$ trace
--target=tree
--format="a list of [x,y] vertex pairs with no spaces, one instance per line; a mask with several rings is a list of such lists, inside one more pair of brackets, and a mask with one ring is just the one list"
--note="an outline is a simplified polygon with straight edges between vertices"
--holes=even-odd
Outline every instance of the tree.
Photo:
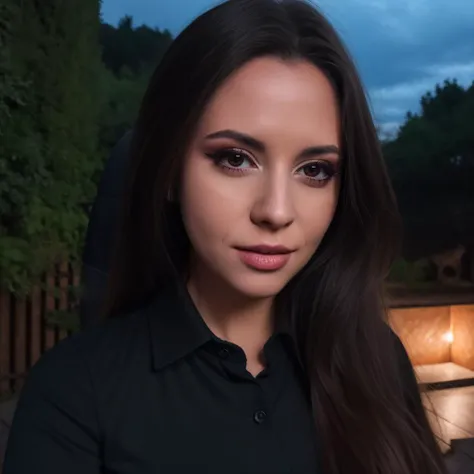
[[164,53],[171,43],[172,37],[168,30],[161,30],[143,25],[137,28],[134,28],[132,16],[126,16],[121,19],[117,28],[107,24],[102,24],[100,28],[100,41],[102,48],[102,60],[107,68],[117,75],[125,68],[133,74],[141,74],[144,69],[148,70],[155,67],[159,62]]
[[139,74],[134,74],[129,70],[125,68],[117,75],[104,68],[102,75],[105,101],[102,106],[100,121],[99,142],[105,159],[112,148],[125,133],[132,128],[134,122],[151,73],[146,70]]
[[403,182],[403,186],[412,185],[419,187],[422,182],[429,187],[436,187],[442,184],[444,188],[451,186],[458,190],[460,186],[466,189],[471,187],[469,174],[474,166],[473,156],[474,142],[473,124],[474,120],[474,85],[464,90],[456,81],[446,80],[442,86],[437,85],[434,92],[427,92],[420,100],[421,114],[408,114],[395,139],[384,144],[384,151],[392,177],[396,184]]
[[[48,265],[62,257],[75,257],[79,253],[87,218],[82,208],[93,192],[91,177],[98,162],[97,145],[100,102],[98,75],[100,68],[100,52],[98,42],[99,18],[99,0],[79,0],[38,2],[33,0],[24,0],[20,8],[6,8],[1,12],[12,27],[5,37],[9,77],[16,79],[21,97],[21,101],[8,100],[1,117],[3,138],[0,150],[0,170],[2,181],[0,192],[0,282],[15,290],[24,289],[34,276],[45,270]],[[15,5],[15,0],[1,0],[6,4]]]
[[434,92],[428,92],[420,99],[420,114],[408,114],[395,139],[383,144],[383,149],[398,199],[405,226],[405,236],[404,255],[410,259],[416,259],[454,247],[459,244],[469,247],[474,244],[474,225],[472,217],[474,210],[474,197],[472,193],[472,184],[474,178],[474,83],[468,88],[461,87],[456,81],[446,80],[443,85],[436,86]]
[[172,40],[171,34],[166,30],[162,31],[143,25],[135,28],[133,24],[133,17],[126,16],[121,19],[117,28],[107,24],[102,24],[100,30],[100,39],[102,50],[102,58],[104,67],[101,76],[103,95],[104,100],[101,111],[99,141],[104,161],[112,148],[126,131],[132,127],[138,112],[141,100],[152,73]]

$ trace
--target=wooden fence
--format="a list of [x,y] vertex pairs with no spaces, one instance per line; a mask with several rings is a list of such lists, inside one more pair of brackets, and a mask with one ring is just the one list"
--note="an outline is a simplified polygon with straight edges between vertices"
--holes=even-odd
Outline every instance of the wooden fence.
[[[70,264],[60,264],[43,277],[26,298],[21,299],[0,288],[0,401],[3,396],[19,391],[23,385],[26,374],[44,352],[69,335],[70,331],[51,324],[51,314],[56,311],[74,311],[77,301],[77,293],[70,290],[79,288],[80,272]],[[449,303],[448,295],[441,292],[426,295],[420,294],[417,299],[398,296],[392,299],[391,324],[404,343],[414,364],[424,364],[446,362],[447,358],[441,360],[437,355],[440,350],[452,354],[452,361],[474,371],[474,309],[472,288],[468,291],[456,292],[451,288],[453,302]],[[434,332],[438,334],[436,338],[426,336]],[[436,306],[427,305],[428,299]]]
[[44,352],[69,335],[68,331],[49,324],[47,318],[51,312],[60,310],[71,311],[75,302],[75,298],[71,293],[70,288],[79,286],[79,272],[69,264],[62,264],[55,267],[53,271],[44,275],[38,285],[34,287],[28,296],[24,298],[18,298],[6,291],[0,289],[0,396],[4,396],[21,389],[26,374]]

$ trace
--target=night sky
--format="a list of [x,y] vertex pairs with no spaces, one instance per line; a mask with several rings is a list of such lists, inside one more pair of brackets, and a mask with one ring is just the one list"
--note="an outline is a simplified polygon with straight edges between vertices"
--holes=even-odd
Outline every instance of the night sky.
[[[469,85],[474,79],[474,0],[320,0],[315,2],[329,18],[339,31],[353,55],[361,73],[371,100],[376,120],[388,130],[394,129],[408,110],[417,111],[421,95],[446,78],[457,78],[462,85]],[[114,25],[126,14],[133,16],[135,25],[144,24],[170,30],[175,36],[190,21],[217,2],[211,0],[103,0],[103,20]]]

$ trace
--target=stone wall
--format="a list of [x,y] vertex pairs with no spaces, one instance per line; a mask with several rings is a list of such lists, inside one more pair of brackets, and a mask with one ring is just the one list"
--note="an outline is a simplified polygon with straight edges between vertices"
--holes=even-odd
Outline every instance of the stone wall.
[[403,342],[414,365],[423,365],[448,362],[453,362],[474,371],[474,305],[453,305],[451,306],[417,307],[407,308],[395,308],[390,310],[390,323]]

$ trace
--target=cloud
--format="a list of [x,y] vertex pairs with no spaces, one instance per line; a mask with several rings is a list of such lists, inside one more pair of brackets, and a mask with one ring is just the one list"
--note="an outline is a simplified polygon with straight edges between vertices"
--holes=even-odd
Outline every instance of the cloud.
[[394,85],[373,90],[371,94],[372,99],[377,100],[382,100],[403,101],[415,97],[419,97],[429,90],[435,85],[443,82],[447,79],[457,79],[460,84],[467,86],[474,80],[474,61],[470,62],[471,63],[432,65],[425,67],[425,75],[423,78],[406,82],[398,83]]
[[[417,111],[420,96],[448,78],[457,78],[461,84],[467,85],[474,80],[474,0],[314,0],[314,4],[319,6],[340,33],[354,58],[372,102],[375,116],[379,122],[393,128],[393,124],[400,123],[408,110]],[[208,8],[216,4],[219,0],[103,0],[103,11],[105,20],[114,23],[126,13],[133,14],[136,24],[144,23],[169,29],[176,34],[191,20]]]
[[474,0],[466,0],[377,0],[319,0],[320,7],[333,23],[345,41],[354,57],[368,92],[377,122],[388,129],[394,129],[402,122],[407,111],[418,111],[420,97],[446,79],[455,79],[467,87],[474,79]]
[[398,122],[384,122],[379,125],[379,136],[383,139],[388,138],[390,139],[396,135],[398,131],[401,124]]
[[474,79],[474,60],[468,63],[452,64],[436,65],[427,67],[427,71],[432,73],[434,75],[441,75],[447,77],[454,77],[458,78],[460,82],[469,82]]
[[456,79],[462,85],[466,87],[470,85],[474,80],[474,59],[473,61],[464,63],[429,65],[423,68],[424,73],[422,77],[414,80],[399,83],[389,86],[370,90],[369,94],[375,113],[376,120],[381,123],[393,121],[396,118],[401,121],[405,113],[409,110],[413,112],[417,112],[420,98],[428,91],[432,91],[437,84],[441,84],[447,79]]

